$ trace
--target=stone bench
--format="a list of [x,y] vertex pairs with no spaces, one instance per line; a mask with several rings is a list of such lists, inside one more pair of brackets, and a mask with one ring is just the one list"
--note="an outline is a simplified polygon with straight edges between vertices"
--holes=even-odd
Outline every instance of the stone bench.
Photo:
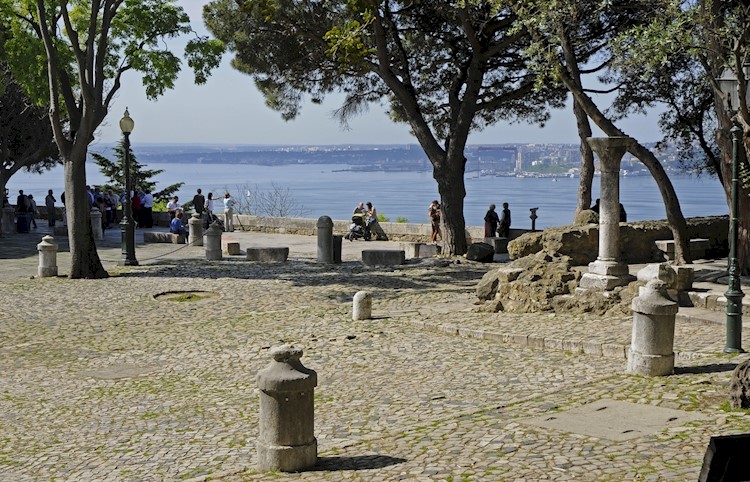
[[405,252],[405,256],[407,259],[414,258],[428,258],[436,256],[440,253],[440,247],[436,245],[418,242],[406,242],[400,243],[399,247]]
[[362,250],[362,263],[369,266],[380,265],[400,265],[405,263],[405,250],[376,250]]
[[248,261],[265,262],[287,262],[289,251],[289,247],[248,247],[246,250],[246,257]]
[[144,243],[163,243],[182,244],[186,244],[186,236],[179,234],[167,232],[144,232],[143,235],[144,239]]
[[509,238],[503,237],[490,237],[488,238],[484,238],[484,242],[489,245],[493,246],[496,254],[508,254],[508,246]]
[[[699,238],[689,239],[690,254],[693,259],[701,259],[705,257],[706,251],[710,248],[710,243],[708,239]],[[658,249],[663,252],[667,260],[674,260],[675,254],[675,240],[656,240],[655,242]]]

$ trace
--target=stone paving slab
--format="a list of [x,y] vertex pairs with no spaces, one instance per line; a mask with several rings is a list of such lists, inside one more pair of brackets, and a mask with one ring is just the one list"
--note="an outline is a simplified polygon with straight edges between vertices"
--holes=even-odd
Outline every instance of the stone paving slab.
[[[631,338],[628,318],[557,315],[516,315],[475,312],[473,287],[488,267],[474,263],[426,260],[389,268],[364,267],[352,251],[340,266],[320,265],[302,253],[283,265],[260,265],[238,259],[210,262],[186,251],[158,258],[162,251],[139,249],[140,267],[108,266],[113,277],[103,280],[31,279],[27,276],[5,276],[6,267],[24,269],[32,258],[0,259],[0,480],[27,481],[46,480],[101,481],[226,480],[385,481],[696,480],[711,435],[750,432],[748,412],[725,410],[730,371],[748,355],[724,356],[722,327],[693,323],[677,324],[676,345],[682,353],[674,376],[651,378],[624,374],[624,348]],[[269,347],[290,341],[304,348],[303,363],[318,372],[315,431],[321,459],[315,470],[294,474],[258,474],[254,468],[259,402],[254,374],[269,362]],[[697,420],[630,440],[616,441],[527,424],[523,420],[575,409],[605,399],[679,410],[699,416]],[[374,293],[374,320],[351,321],[351,301],[355,292],[365,289]],[[167,291],[209,291],[217,295],[189,303],[158,295]],[[117,257],[117,245],[99,250],[104,258]]]

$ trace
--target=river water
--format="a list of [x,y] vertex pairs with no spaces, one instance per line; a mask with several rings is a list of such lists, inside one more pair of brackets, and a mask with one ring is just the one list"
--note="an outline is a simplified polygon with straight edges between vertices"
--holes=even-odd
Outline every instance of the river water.
[[[427,206],[432,199],[439,199],[436,183],[429,172],[355,171],[347,165],[331,164],[305,164],[274,166],[239,164],[153,164],[144,167],[165,170],[155,179],[158,188],[177,182],[186,182],[178,193],[181,201],[191,200],[197,188],[202,188],[204,193],[213,192],[215,197],[220,197],[228,190],[234,195],[247,189],[271,191],[274,185],[290,194],[296,203],[303,207],[305,217],[329,216],[335,219],[348,219],[357,203],[371,201],[380,213],[394,221],[400,216],[413,223],[427,223]],[[513,227],[530,228],[529,208],[538,207],[537,229],[568,224],[573,220],[579,179],[566,177],[552,178],[478,176],[470,172],[466,179],[465,217],[467,225],[480,225],[488,205],[509,202],[513,215]],[[728,214],[728,209],[723,190],[718,180],[705,176],[699,177],[680,175],[671,177],[685,217]],[[620,182],[620,195],[630,221],[664,219],[666,215],[660,194],[653,179],[648,176],[622,176]],[[12,203],[19,189],[32,194],[41,206],[48,189],[53,189],[59,204],[59,195],[63,190],[63,168],[58,167],[41,175],[19,173],[13,176],[8,184]],[[92,161],[87,166],[87,182],[93,186],[107,182]],[[599,196],[599,177],[594,180],[594,198]]]

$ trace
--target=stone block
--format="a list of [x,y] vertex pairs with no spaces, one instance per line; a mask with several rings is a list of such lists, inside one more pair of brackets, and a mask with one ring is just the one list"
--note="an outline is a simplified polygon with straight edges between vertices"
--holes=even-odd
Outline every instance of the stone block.
[[246,256],[248,261],[265,262],[286,262],[288,257],[289,251],[289,247],[264,247],[260,248],[258,247],[252,248],[250,247],[246,249]]
[[239,255],[241,254],[240,247],[240,243],[238,242],[227,242],[226,245],[225,250],[228,255]]
[[381,265],[400,265],[405,263],[405,252],[402,250],[362,250],[362,262],[366,265],[370,266]]
[[143,235],[144,239],[144,243],[163,243],[184,244],[186,241],[186,237],[183,235],[173,233],[165,232],[144,232]]
[[466,256],[468,260],[476,261],[485,263],[489,263],[493,262],[495,252],[494,247],[486,243],[472,243],[468,248]]

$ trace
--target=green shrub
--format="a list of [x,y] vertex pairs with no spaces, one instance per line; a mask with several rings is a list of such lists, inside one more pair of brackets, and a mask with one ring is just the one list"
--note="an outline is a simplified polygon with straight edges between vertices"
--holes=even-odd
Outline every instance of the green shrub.
[[387,217],[381,213],[377,215],[377,218],[378,222],[389,222],[390,220],[391,219]]
[[399,216],[400,217],[397,217],[395,222],[398,223],[408,223],[409,221],[407,218]]

